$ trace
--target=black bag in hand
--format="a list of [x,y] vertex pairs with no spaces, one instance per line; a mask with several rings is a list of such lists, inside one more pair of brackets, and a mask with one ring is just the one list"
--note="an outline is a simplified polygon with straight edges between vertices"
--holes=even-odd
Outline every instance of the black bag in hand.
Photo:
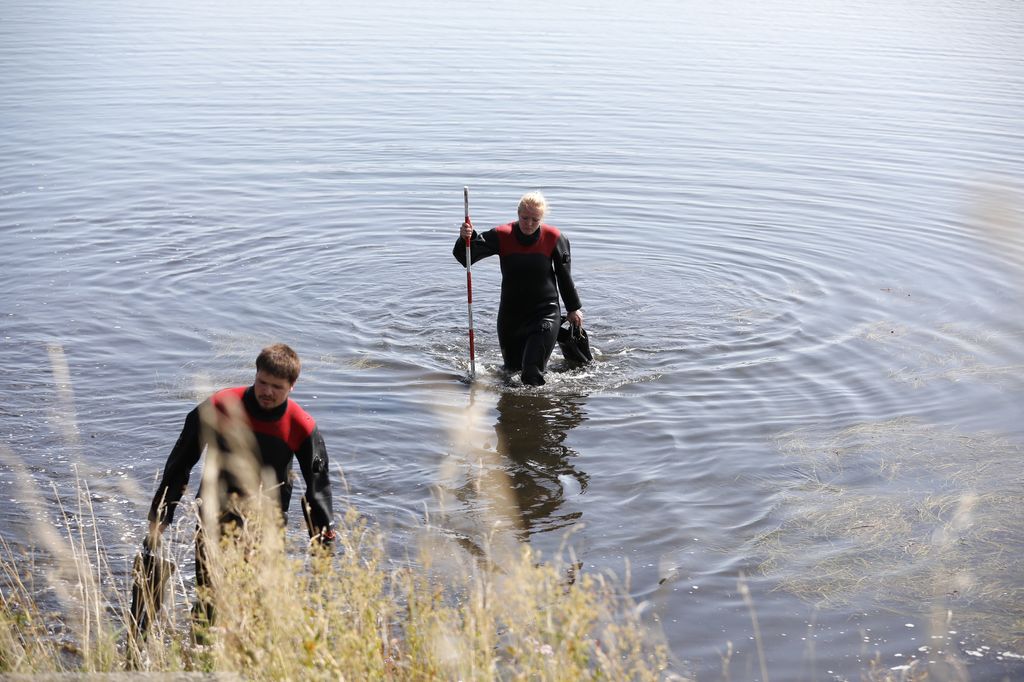
[[572,367],[579,367],[593,361],[593,357],[590,347],[588,334],[583,327],[570,324],[566,326],[566,317],[562,316],[557,338],[558,344],[565,360]]
[[140,642],[144,639],[151,623],[157,616],[164,600],[165,587],[175,569],[175,565],[170,561],[159,556],[148,542],[144,542],[142,551],[135,557],[132,572],[133,577],[130,632],[132,638]]

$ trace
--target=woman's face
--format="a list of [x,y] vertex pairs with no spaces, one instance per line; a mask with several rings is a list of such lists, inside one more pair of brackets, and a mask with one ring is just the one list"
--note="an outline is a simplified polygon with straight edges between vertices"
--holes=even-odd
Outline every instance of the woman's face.
[[540,207],[528,205],[524,205],[518,209],[519,226],[521,231],[526,235],[530,235],[538,230],[544,217],[544,212]]

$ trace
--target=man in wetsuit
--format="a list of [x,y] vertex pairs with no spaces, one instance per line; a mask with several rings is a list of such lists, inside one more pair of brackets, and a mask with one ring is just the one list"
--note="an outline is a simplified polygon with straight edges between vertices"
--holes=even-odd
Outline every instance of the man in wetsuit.
[[530,192],[521,198],[518,207],[518,220],[478,234],[468,219],[461,225],[460,238],[453,250],[454,257],[465,267],[465,238],[470,238],[472,263],[497,253],[502,274],[501,295],[497,323],[497,331],[505,368],[509,372],[521,372],[522,382],[527,385],[541,385],[545,383],[543,372],[556,342],[560,323],[559,290],[566,307],[568,323],[582,327],[583,321],[582,306],[571,275],[569,241],[558,229],[542,222],[547,210],[546,200],[540,192]]
[[[203,477],[198,494],[203,520],[196,539],[196,569],[197,601],[193,611],[200,624],[213,623],[213,608],[204,592],[211,586],[205,536],[219,537],[221,531],[245,524],[241,503],[255,494],[269,494],[279,505],[283,517],[289,506],[293,485],[292,460],[297,458],[306,489],[303,504],[311,537],[320,545],[329,546],[336,534],[332,527],[332,500],[325,443],[312,417],[288,397],[298,379],[301,363],[295,351],[283,343],[264,348],[257,358],[254,385],[221,390],[188,413],[181,433],[168,458],[149,512],[150,529],[144,544],[144,557],[159,545],[162,532],[170,524],[193,469],[207,445],[215,446],[218,453],[215,466],[208,451],[206,467],[216,467]],[[143,614],[140,606],[135,616],[138,629],[144,634],[148,620],[159,606]]]

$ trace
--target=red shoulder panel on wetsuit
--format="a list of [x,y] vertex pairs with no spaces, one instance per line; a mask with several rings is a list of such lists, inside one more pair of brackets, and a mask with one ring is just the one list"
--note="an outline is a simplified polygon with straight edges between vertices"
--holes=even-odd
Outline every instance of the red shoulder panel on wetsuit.
[[499,254],[502,256],[514,254],[530,254],[535,253],[550,256],[554,249],[560,236],[559,230],[552,225],[542,224],[540,228],[541,233],[539,238],[535,243],[528,245],[521,244],[514,234],[513,224],[509,223],[495,228],[499,238]]
[[[272,421],[253,419],[247,409],[243,410],[249,427],[253,432],[277,438],[286,443],[292,452],[296,452],[305,440],[312,434],[315,424],[314,419],[296,403],[289,399],[284,413],[280,419]],[[228,405],[233,401],[245,407],[243,396],[248,387],[242,387],[223,389],[212,396],[211,401],[220,414],[229,415]]]
[[275,421],[266,421],[250,419],[250,426],[254,432],[277,438],[286,443],[292,452],[297,452],[303,443],[312,433],[316,422],[296,403],[289,399],[284,413],[281,418]]
[[242,403],[242,399],[247,387],[246,386],[222,389],[213,395],[210,400],[220,413],[225,414],[229,405]]

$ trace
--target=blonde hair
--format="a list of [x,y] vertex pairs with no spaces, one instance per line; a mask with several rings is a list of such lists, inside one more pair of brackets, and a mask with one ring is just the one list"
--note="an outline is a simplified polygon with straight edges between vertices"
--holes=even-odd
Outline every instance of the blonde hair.
[[532,191],[525,194],[521,197],[518,205],[517,212],[526,206],[530,206],[538,208],[546,215],[548,208],[546,199],[540,191]]

